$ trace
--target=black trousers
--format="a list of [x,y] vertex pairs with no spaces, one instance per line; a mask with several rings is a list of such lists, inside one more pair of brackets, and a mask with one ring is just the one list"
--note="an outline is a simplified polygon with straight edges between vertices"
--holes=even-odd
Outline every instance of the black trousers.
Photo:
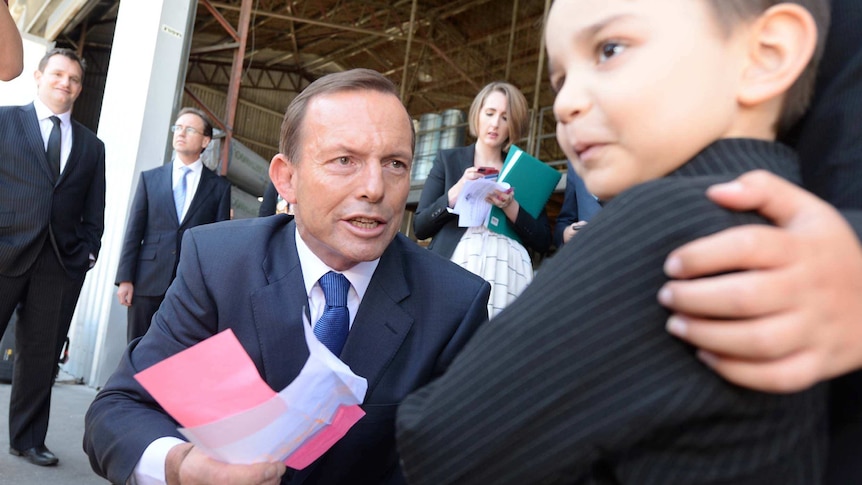
[[61,265],[48,240],[33,266],[23,275],[16,277],[0,276],[0,335],[4,333],[13,312],[18,304],[22,305],[16,325],[15,358],[9,413],[9,441],[12,448],[23,450],[44,444],[48,426],[52,386],[62,344],[67,334],[84,279],[85,274],[70,276]]
[[132,305],[128,307],[127,316],[127,342],[130,342],[136,338],[144,335],[150,326],[153,315],[155,314],[164,298],[164,295],[158,296],[139,296],[133,294],[132,301]]

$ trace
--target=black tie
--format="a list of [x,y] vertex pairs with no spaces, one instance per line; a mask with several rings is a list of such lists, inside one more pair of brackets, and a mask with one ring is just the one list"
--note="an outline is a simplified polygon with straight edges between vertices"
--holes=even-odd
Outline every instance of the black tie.
[[60,171],[61,136],[60,123],[60,119],[56,116],[51,116],[50,119],[54,125],[48,139],[46,155],[55,180],[59,177]]

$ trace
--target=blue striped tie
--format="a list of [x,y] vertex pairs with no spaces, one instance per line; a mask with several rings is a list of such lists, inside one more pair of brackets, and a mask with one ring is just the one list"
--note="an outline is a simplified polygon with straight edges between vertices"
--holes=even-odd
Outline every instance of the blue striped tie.
[[324,293],[326,303],[324,312],[313,329],[315,335],[335,356],[339,356],[346,341],[349,329],[349,312],[347,306],[347,299],[350,283],[343,274],[330,271],[320,278],[319,283]]

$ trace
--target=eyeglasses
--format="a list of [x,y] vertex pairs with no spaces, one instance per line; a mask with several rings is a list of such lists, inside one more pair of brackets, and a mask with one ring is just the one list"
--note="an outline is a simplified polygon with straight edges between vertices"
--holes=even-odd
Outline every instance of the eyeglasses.
[[192,127],[185,127],[181,125],[174,125],[169,129],[174,133],[180,131],[184,131],[186,135],[192,135],[199,134],[203,135],[202,132]]

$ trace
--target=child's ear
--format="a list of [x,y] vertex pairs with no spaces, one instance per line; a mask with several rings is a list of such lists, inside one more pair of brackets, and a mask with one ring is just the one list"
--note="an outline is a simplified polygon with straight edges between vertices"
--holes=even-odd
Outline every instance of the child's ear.
[[738,101],[745,106],[754,106],[781,96],[791,87],[807,66],[816,48],[817,40],[817,26],[812,16],[804,7],[790,3],[781,3],[766,10],[751,27],[750,43],[748,47],[748,60],[738,95]]
[[285,201],[292,204],[296,204],[295,187],[295,166],[284,154],[278,153],[272,158],[269,170],[269,175],[277,191]]

